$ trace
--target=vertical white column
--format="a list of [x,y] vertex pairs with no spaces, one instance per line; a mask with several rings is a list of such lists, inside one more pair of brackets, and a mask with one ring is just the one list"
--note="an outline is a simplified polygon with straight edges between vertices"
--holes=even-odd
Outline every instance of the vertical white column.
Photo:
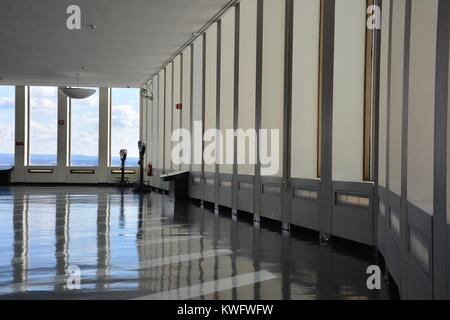
[[110,88],[100,88],[99,123],[99,155],[98,178],[98,183],[107,183],[109,174],[108,173],[108,169],[110,162],[110,134],[111,130],[110,125],[111,116],[110,93]]
[[[217,30],[218,32],[217,22],[209,27],[206,33],[206,70],[205,77],[206,75],[205,94],[205,131],[212,129],[217,129],[216,117],[217,107],[217,68]],[[213,137],[211,141],[205,142],[205,148],[204,152],[209,154],[207,156],[215,157],[217,153],[205,151],[212,149],[207,147],[215,145],[217,148],[217,141]],[[215,173],[215,164],[205,164],[204,169],[206,173]]]
[[57,139],[57,168],[56,172],[57,176],[57,183],[65,183],[67,178],[67,167],[70,166],[70,154],[69,150],[70,144],[70,125],[69,98],[63,94],[58,90],[58,116]]
[[297,178],[316,179],[318,172],[317,168],[318,160],[318,125],[319,71],[319,65],[320,21],[320,2],[315,0],[294,0],[293,53],[292,100],[291,139],[292,143],[291,150],[291,174],[293,178]]
[[153,99],[152,106],[152,138],[151,143],[152,159],[153,167],[158,169],[158,147],[159,143],[158,136],[158,125],[159,125],[158,121],[159,99],[159,87],[158,76],[154,76],[152,84]]
[[[282,143],[284,127],[283,119],[284,115],[284,93],[285,85],[284,81],[285,47],[285,2],[281,1],[270,1],[264,1],[263,51],[262,89],[261,106],[261,129],[275,130],[279,130],[278,149],[269,142],[267,148],[269,151],[268,155],[271,155],[273,159],[278,153],[279,157],[279,170],[274,174],[268,174],[262,171],[260,176],[268,176],[283,177],[283,143]],[[272,138],[270,134],[270,142]]]
[[365,63],[366,19],[366,2],[359,0],[338,0],[336,3],[335,24],[334,82],[333,99],[333,155],[332,159],[333,165],[333,181],[349,181],[360,182],[364,180],[363,174],[364,162],[364,105]]
[[434,188],[433,172],[434,168],[434,140],[435,130],[434,126],[435,116],[434,108],[435,98],[436,61],[438,5],[438,0],[430,0],[426,2],[413,0],[412,5],[411,40],[409,84],[408,127],[407,185],[407,197],[410,202],[432,216],[434,212],[433,198]]
[[15,163],[14,170],[12,174],[12,182],[24,182],[25,178],[25,167],[27,164],[27,152],[26,152],[28,143],[27,138],[27,120],[28,116],[27,103],[27,92],[28,88],[23,86],[16,86],[15,101]]
[[[240,20],[239,67],[239,87],[238,128],[245,131],[256,128],[255,116],[256,112],[255,110],[256,104],[255,100],[256,94],[256,71],[257,33],[257,1],[253,0],[241,1]],[[255,166],[252,164],[243,164],[238,166],[238,175],[255,175]],[[249,160],[249,152],[251,145],[247,145],[245,149],[245,158]],[[240,155],[238,148],[238,157]]]
[[[235,49],[235,9],[231,8],[222,19],[221,51],[221,65],[220,112],[220,123],[218,124],[224,138],[223,145],[219,145],[219,152],[221,160],[226,164],[219,165],[219,172],[231,175],[233,174],[233,165],[226,161],[234,159],[234,137],[229,141],[226,135],[226,130],[230,129],[234,130],[234,73],[235,63],[234,59]],[[230,145],[229,149],[226,148]]]

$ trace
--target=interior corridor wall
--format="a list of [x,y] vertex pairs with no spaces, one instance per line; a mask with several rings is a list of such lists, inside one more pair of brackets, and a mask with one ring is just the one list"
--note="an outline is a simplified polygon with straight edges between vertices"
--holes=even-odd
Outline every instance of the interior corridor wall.
[[391,72],[390,104],[389,149],[389,189],[400,197],[402,190],[401,186],[402,136],[402,124],[403,98],[404,64],[405,21],[405,16],[406,4],[405,0],[393,0],[392,25]]
[[[182,107],[181,115],[182,121],[182,129],[190,131],[191,129],[191,112],[192,108],[191,103],[191,64],[192,66],[191,46],[190,46],[184,50],[182,56],[182,99],[181,97]],[[181,168],[183,170],[189,170],[191,161],[187,163],[182,163]],[[191,153],[189,157],[191,160]]]
[[378,181],[379,185],[383,187],[387,187],[387,172],[386,168],[387,158],[387,136],[389,93],[389,53],[390,25],[390,4],[391,0],[384,0],[383,4],[382,17],[381,42],[380,69],[380,93],[379,116],[379,138]]
[[[176,108],[176,105],[181,103],[181,62],[181,56],[179,55],[174,59],[173,66],[173,101],[171,106],[173,115],[172,124],[172,130],[171,135],[176,130],[181,128],[181,113],[182,111]],[[170,150],[169,155],[172,160],[172,170],[179,170],[180,166],[174,163],[172,157],[172,150]]]
[[159,139],[158,132],[158,126],[159,124],[158,119],[159,113],[158,115],[159,109],[159,85],[158,76],[154,76],[152,82],[153,103],[152,112],[152,129],[151,143],[152,163],[154,168],[160,168],[159,164],[158,153],[159,155],[158,148]]
[[[216,122],[217,104],[217,43],[218,39],[217,35],[218,29],[217,23],[215,23],[206,31],[206,43],[205,86],[205,131],[211,129],[215,130],[218,127]],[[213,149],[217,150],[217,140],[215,135],[213,135],[208,137],[205,136],[205,155],[209,155],[214,158],[216,158],[217,154]],[[208,173],[215,173],[215,163],[204,163],[204,171]],[[215,143],[216,148],[213,147]]]
[[358,182],[363,181],[364,135],[364,108],[365,86],[365,70],[366,6],[366,0],[336,0],[335,12],[334,71],[333,106],[333,150],[332,163],[333,181],[351,181]]
[[234,137],[232,136],[229,138],[226,133],[228,129],[234,129],[234,75],[235,61],[234,57],[235,53],[235,8],[231,8],[224,16],[221,21],[221,60],[220,64],[221,68],[220,105],[220,129],[224,139],[223,146],[218,148],[223,151],[220,158],[224,163],[219,166],[219,172],[226,174],[233,174],[233,164],[228,164],[234,160]]
[[314,0],[294,0],[294,7],[293,44],[292,112],[291,127],[292,127],[291,138],[291,174],[292,178],[314,179],[318,177],[318,140],[319,72],[320,17],[320,1]]
[[[243,0],[240,4],[240,13],[239,58],[239,86],[238,109],[238,128],[246,130],[255,128],[256,86],[256,65],[257,37],[257,0]],[[242,164],[238,166],[238,174],[243,175],[255,175],[255,165],[251,164]],[[246,153],[245,159],[249,159],[248,146],[245,151]],[[256,145],[253,147],[256,149]]]
[[166,66],[165,81],[165,148],[164,152],[165,172],[169,172],[172,171],[172,160],[171,156],[172,144],[171,140],[172,132],[173,105],[173,61]]
[[412,0],[411,13],[411,31],[409,85],[408,126],[408,140],[407,189],[408,201],[429,214],[433,215],[433,200],[434,182],[433,175],[434,171],[435,99],[436,56],[438,0]]
[[[146,164],[150,163],[151,162],[153,163],[152,137],[153,121],[153,108],[154,102],[149,100],[150,99],[143,98],[144,100],[144,105],[146,116],[146,120],[143,126],[145,129],[145,138],[144,140],[147,144],[146,160]],[[151,178],[146,175],[146,179],[150,179]]]
[[[194,128],[192,129],[193,139],[192,153],[193,159],[192,172],[202,172],[202,165],[203,161],[202,150],[202,127],[204,119],[203,110],[203,52],[204,38],[200,36],[193,44],[193,81],[192,85],[193,99],[192,113]],[[194,132],[195,125],[196,123],[200,131],[199,135],[195,135]],[[195,149],[195,145],[199,146]]]
[[159,78],[158,87],[159,91],[158,98],[158,165],[157,169],[164,170],[164,163],[165,137],[164,139],[165,133],[165,70],[163,70],[159,73],[158,80]]
[[[262,56],[263,60],[262,73],[261,122],[261,129],[275,130],[279,130],[278,150],[271,143],[272,134],[268,133],[268,154],[274,155],[278,152],[280,156],[279,163],[279,170],[274,174],[270,174],[270,176],[282,177],[283,173],[283,163],[282,159],[283,151],[283,142],[282,144],[284,125],[284,85],[285,41],[285,12],[286,2],[283,0],[264,0],[263,27],[263,41]],[[268,176],[262,171],[261,176]]]

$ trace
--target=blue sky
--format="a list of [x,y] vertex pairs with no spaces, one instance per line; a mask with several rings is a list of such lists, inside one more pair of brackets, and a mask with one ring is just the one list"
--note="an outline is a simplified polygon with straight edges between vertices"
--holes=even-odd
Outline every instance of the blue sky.
[[[57,100],[58,92],[56,87],[30,87],[30,154],[55,155],[57,151]],[[112,126],[111,130],[112,140],[112,156],[117,157],[121,148],[128,149],[129,157],[138,157],[137,142],[139,138],[139,89],[121,89],[112,89]],[[72,111],[71,146],[73,155],[90,156],[98,157],[99,103],[98,87],[97,93],[88,99],[72,101]],[[14,150],[14,128],[15,124],[14,117],[15,91],[14,87],[0,86],[0,153],[12,154]]]
[[6,153],[10,154],[14,153],[14,138],[15,116],[15,88],[12,86],[0,86],[0,153]]
[[139,137],[139,89],[112,89],[112,117],[111,148],[112,156],[118,156],[121,149],[128,149],[128,157],[138,157],[139,155],[137,144]]
[[[99,88],[91,88],[96,90],[96,93],[92,96],[86,99],[80,100],[71,100],[71,154],[74,155],[93,156],[98,157],[99,122]],[[75,158],[71,160],[71,165],[81,165],[81,163],[77,163]]]
[[30,87],[30,156],[37,154],[54,155],[57,153],[57,110],[58,104],[57,100],[58,94],[58,89],[55,87]]

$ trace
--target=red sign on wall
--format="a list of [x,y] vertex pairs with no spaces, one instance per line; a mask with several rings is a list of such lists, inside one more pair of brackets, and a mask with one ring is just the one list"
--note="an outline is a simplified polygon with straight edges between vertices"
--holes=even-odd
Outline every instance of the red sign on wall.
[[176,105],[176,109],[178,110],[182,110],[183,107],[181,103],[177,104]]

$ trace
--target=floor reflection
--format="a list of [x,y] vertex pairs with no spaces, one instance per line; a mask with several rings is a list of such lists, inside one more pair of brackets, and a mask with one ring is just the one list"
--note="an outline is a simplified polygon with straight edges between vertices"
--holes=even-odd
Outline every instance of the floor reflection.
[[[387,288],[374,292],[366,288],[366,270],[369,265],[374,264],[370,250],[358,247],[352,250],[339,245],[319,246],[315,236],[283,236],[279,233],[264,228],[258,229],[244,221],[234,221],[228,216],[216,215],[191,203],[174,204],[168,197],[157,194],[138,196],[127,190],[103,187],[57,187],[13,187],[0,189],[0,299],[211,299],[391,299]],[[81,287],[73,291],[68,284],[68,270],[75,266],[81,269]]]

